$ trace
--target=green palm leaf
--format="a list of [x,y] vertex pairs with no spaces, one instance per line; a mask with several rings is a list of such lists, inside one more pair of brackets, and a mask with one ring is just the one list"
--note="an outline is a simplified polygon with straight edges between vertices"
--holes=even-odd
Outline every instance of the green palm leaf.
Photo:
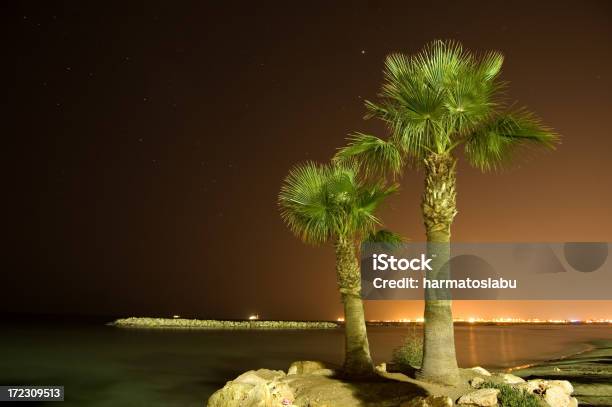
[[394,232],[384,229],[380,229],[372,232],[368,234],[364,240],[364,243],[368,243],[383,244],[387,246],[394,247],[400,246],[405,240],[402,236]]
[[361,133],[357,133],[350,136],[348,145],[340,149],[336,154],[333,161],[340,164],[358,163],[363,170],[366,176],[377,174],[390,174],[394,176],[400,173],[404,164],[403,155],[397,146],[393,141],[386,141],[374,136],[368,135]]
[[328,170],[324,167],[312,162],[308,162],[292,169],[284,182],[279,195],[279,205],[281,209],[281,216],[292,232],[308,243],[317,244],[327,241],[334,230],[334,225],[330,216],[327,198],[324,192],[325,182]]
[[358,169],[351,165],[320,165],[310,161],[293,168],[283,182],[279,196],[279,204],[282,218],[293,233],[307,243],[320,244],[339,236],[354,238],[365,235],[381,223],[375,215],[375,211],[386,197],[397,191],[397,185],[386,186],[382,183],[365,183],[358,178]]
[[539,122],[534,116],[523,110],[513,111],[501,97],[506,84],[499,79],[504,59],[501,53],[492,51],[477,55],[463,49],[460,43],[450,40],[442,41],[438,40],[427,45],[421,52],[409,56],[397,53],[387,56],[384,66],[384,80],[378,102],[366,101],[367,118],[375,117],[384,121],[392,132],[389,141],[357,133],[336,156],[338,161],[357,160],[367,174],[382,173],[396,176],[405,163],[421,165],[424,158],[431,154],[449,154],[458,145],[464,143],[469,162],[478,168],[486,171],[497,167],[507,160],[518,145],[538,145],[551,148],[558,140],[558,136]]
[[558,135],[548,127],[544,126],[538,118],[525,110],[516,111],[497,115],[470,134],[465,143],[465,149],[466,157],[472,165],[484,171],[494,170],[510,158],[513,151],[519,146],[541,146],[546,148],[553,149],[558,141]]

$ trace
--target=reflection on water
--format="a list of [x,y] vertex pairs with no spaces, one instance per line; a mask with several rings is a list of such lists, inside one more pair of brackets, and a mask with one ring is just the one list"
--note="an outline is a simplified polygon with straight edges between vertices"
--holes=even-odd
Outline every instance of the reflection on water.
[[477,347],[475,331],[476,327],[471,325],[468,330],[468,350],[466,353],[469,360],[469,365],[474,366],[478,365],[478,347]]
[[[286,370],[291,361],[303,359],[316,359],[338,364],[342,361],[343,331],[258,331],[178,331],[132,330],[95,325],[76,325],[48,326],[17,324],[4,327],[0,340],[0,385],[31,384],[65,385],[66,399],[65,406],[183,407],[200,406],[214,390],[243,371],[261,367]],[[507,326],[488,326],[467,325],[456,327],[456,346],[460,366],[481,365],[495,370],[540,361],[583,350],[587,341],[600,338],[612,339],[612,327],[588,325],[562,326],[523,325]],[[369,334],[372,353],[376,363],[390,359],[392,349],[400,344],[411,328],[370,327]]]

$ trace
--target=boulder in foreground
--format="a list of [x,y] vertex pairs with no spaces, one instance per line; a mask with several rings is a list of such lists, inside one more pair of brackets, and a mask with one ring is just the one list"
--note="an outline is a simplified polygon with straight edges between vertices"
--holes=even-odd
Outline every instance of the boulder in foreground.
[[485,382],[485,380],[481,377],[477,377],[479,376],[472,378],[469,382],[470,386],[476,389],[479,389]]
[[261,407],[292,406],[294,398],[293,392],[287,383],[280,381],[286,376],[284,372],[265,369],[260,369],[255,371],[249,371],[244,373],[232,381],[227,382],[225,386],[216,392],[208,399],[208,407]]
[[483,376],[491,376],[491,373],[489,372],[485,369],[479,366],[475,366],[477,367],[472,367],[471,370],[478,374],[482,375]]
[[565,392],[563,388],[559,387],[552,387],[547,389],[544,395],[544,400],[552,407],[570,407],[573,401],[571,397]]
[[291,364],[289,368],[287,373],[288,375],[299,374],[308,374],[321,369],[327,369],[327,366],[323,362],[317,361],[296,361]]
[[526,381],[520,377],[507,373],[505,373],[500,375],[501,378],[504,383],[509,384],[516,384],[523,383]]
[[500,391],[500,390],[492,388],[487,388],[485,389],[480,389],[462,396],[459,398],[458,403],[460,405],[480,406],[484,407],[497,406],[497,397]]

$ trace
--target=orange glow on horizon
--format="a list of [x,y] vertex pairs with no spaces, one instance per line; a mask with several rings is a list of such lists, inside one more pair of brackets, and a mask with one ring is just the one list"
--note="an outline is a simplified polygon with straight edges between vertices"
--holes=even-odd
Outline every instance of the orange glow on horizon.
[[[452,307],[455,320],[467,320],[471,317],[490,321],[511,323],[521,321],[543,322],[548,321],[563,321],[604,322],[612,319],[612,301],[596,301],[592,300],[576,301],[518,301],[482,300],[474,301],[458,300],[453,302]],[[423,315],[424,301],[366,301],[366,319],[371,320],[391,320],[396,321],[407,320],[414,321]]]
[[[529,318],[512,318],[504,317],[490,318],[490,319],[471,316],[467,318],[458,317],[453,319],[454,322],[464,322],[472,324],[483,323],[522,323],[545,324],[569,324],[573,323],[596,324],[612,324],[612,318],[592,318],[581,320],[583,319],[551,319]],[[413,319],[401,318],[403,319],[367,320],[371,322],[410,323],[423,323],[424,319],[422,317]],[[344,321],[344,318],[338,318],[338,321]]]

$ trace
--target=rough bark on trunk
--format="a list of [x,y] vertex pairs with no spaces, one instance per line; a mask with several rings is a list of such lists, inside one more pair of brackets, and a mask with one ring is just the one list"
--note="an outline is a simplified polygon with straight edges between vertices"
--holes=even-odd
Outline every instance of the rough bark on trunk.
[[356,256],[354,244],[350,239],[339,237],[336,242],[336,267],[338,284],[344,307],[345,329],[345,358],[343,370],[348,377],[358,378],[372,375],[374,371],[373,364],[370,354],[366,328],[363,303],[361,297],[361,280],[358,260]]
[[[422,199],[422,209],[428,242],[427,246],[428,254],[433,259],[431,263],[432,270],[427,273],[427,279],[448,279],[450,271],[448,265],[450,257],[450,228],[456,213],[456,174],[455,169],[456,161],[452,156],[445,154],[431,154],[425,160],[425,187]],[[444,384],[451,385],[458,383],[459,379],[459,372],[455,354],[454,331],[451,306],[450,292],[445,290],[426,288],[425,294],[423,362],[418,376],[423,379]]]

